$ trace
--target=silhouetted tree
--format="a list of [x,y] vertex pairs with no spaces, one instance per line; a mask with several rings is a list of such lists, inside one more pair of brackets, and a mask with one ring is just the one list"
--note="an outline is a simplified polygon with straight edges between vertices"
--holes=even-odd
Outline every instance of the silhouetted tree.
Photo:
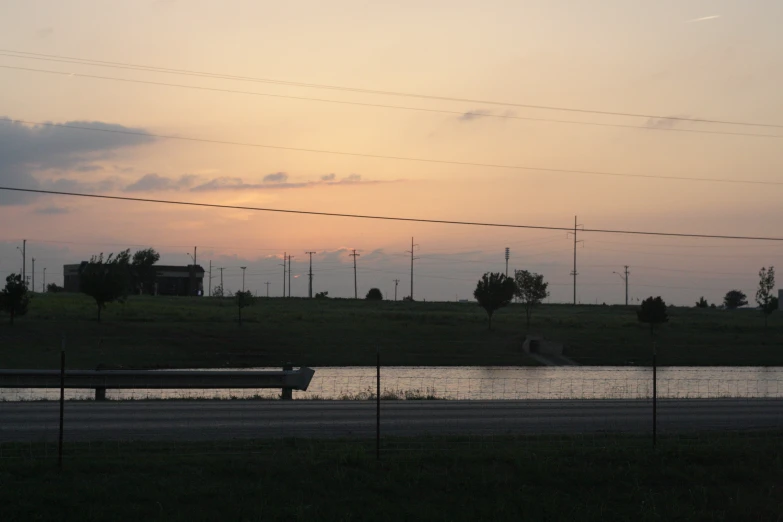
[[254,298],[251,291],[237,291],[234,296],[235,301],[238,311],[238,322],[241,327],[242,321],[242,309],[248,306],[251,306],[254,302]]
[[89,262],[83,264],[80,270],[80,291],[94,298],[98,309],[98,321],[101,321],[101,313],[107,304],[116,301],[124,302],[130,286],[130,271],[129,267],[130,255],[128,249],[116,255],[110,254],[105,260],[102,253],[97,256],[93,255]]
[[695,306],[698,308],[708,308],[709,305],[706,299],[702,296],[696,303]]
[[153,294],[155,279],[155,271],[154,264],[160,260],[160,254],[152,248],[136,251],[132,258],[132,262],[133,274],[136,280],[134,285],[138,288],[141,289],[142,293]]
[[366,300],[370,300],[377,301],[383,300],[383,296],[381,291],[377,288],[371,288],[366,295]]
[[46,286],[46,289],[47,293],[57,293],[64,292],[64,288],[59,286],[55,283],[51,283]]
[[315,298],[318,299],[328,299],[328,291],[323,291],[325,292],[318,292],[315,294]]
[[23,281],[21,275],[11,273],[6,279],[6,284],[0,295],[0,309],[10,314],[10,324],[13,325],[16,316],[22,316],[27,313],[29,301],[27,286]]
[[485,273],[478,282],[474,294],[480,306],[484,308],[488,315],[488,329],[491,329],[492,314],[498,309],[507,306],[513,298],[516,290],[516,285],[513,279],[508,277],[501,273]]
[[649,297],[642,302],[639,310],[637,310],[637,317],[640,322],[649,324],[650,326],[651,337],[654,337],[655,329],[659,325],[668,322],[667,307],[664,301],[659,297]]
[[212,289],[212,296],[215,297],[224,297],[224,291],[222,287],[223,286],[218,285]]
[[525,308],[526,320],[526,329],[529,330],[530,324],[530,320],[533,308],[542,302],[545,298],[549,296],[548,287],[548,283],[543,281],[543,275],[530,272],[526,270],[520,270],[515,273],[515,283],[516,289],[515,294],[523,304]]
[[759,287],[756,293],[756,301],[764,315],[766,328],[768,324],[768,317],[777,307],[777,302],[772,303],[774,298],[773,293],[775,282],[775,277],[774,266],[768,268],[762,267],[759,273]]
[[742,291],[738,290],[731,290],[725,295],[724,300],[724,306],[728,309],[732,310],[748,304],[747,297]]

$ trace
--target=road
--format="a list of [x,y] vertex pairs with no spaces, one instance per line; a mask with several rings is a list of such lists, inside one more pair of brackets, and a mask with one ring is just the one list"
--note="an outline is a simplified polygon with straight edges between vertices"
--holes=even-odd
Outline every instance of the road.
[[[375,435],[375,403],[354,401],[249,401],[136,401],[116,402],[70,401],[65,403],[65,438],[70,441],[123,440],[215,440],[284,437],[370,437]],[[525,401],[383,401],[381,429],[384,435],[399,436],[462,434],[570,434],[608,432],[649,433],[651,426],[651,402],[647,400],[531,400]],[[716,430],[750,430],[783,429],[783,399],[705,399],[701,400],[659,400],[658,425],[660,433],[679,433]],[[0,402],[0,442],[21,441],[57,441],[59,406],[57,402]]]

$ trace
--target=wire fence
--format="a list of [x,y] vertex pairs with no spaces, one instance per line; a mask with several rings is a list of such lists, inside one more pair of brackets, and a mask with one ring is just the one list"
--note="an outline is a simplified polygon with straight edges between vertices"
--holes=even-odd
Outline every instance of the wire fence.
[[[382,368],[379,388],[376,368],[318,368],[307,392],[293,392],[293,400],[280,400],[280,389],[138,389],[108,390],[105,400],[95,400],[95,390],[65,390],[63,405],[63,452],[65,456],[88,453],[119,454],[141,445],[147,450],[178,454],[228,453],[263,451],[294,440],[309,452],[314,442],[346,444],[382,455],[393,452],[411,454],[486,445],[499,439],[518,438],[531,448],[554,450],[575,445],[652,447],[651,440],[687,444],[729,434],[751,441],[755,435],[783,432],[783,368],[658,368],[654,397],[652,368],[396,368]],[[52,458],[58,455],[60,416],[59,389],[4,389],[0,391],[0,458]]]

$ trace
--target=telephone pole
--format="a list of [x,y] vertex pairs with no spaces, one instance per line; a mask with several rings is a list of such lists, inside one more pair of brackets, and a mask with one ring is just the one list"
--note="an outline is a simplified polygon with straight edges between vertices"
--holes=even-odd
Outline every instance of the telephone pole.
[[286,282],[287,264],[286,266],[287,260],[287,254],[288,253],[284,252],[283,262],[282,265],[284,270],[283,271],[283,293],[282,295],[285,299],[286,295]]
[[245,290],[245,272],[247,267],[245,266],[241,267],[240,267],[242,271],[242,291],[244,294]]
[[412,302],[413,300],[414,276],[413,272],[414,268],[414,260],[419,258],[414,258],[415,247],[419,245],[414,244],[414,239],[412,236],[411,241],[411,250],[405,252],[411,254],[411,279],[410,277],[411,289],[410,298]]
[[291,292],[292,288],[291,281],[292,272],[291,265],[291,261],[293,256],[289,255],[288,258],[288,296],[291,297]]
[[357,254],[355,249],[353,249],[353,253],[348,255],[353,256],[354,270],[355,294],[355,299],[358,299],[357,272],[356,258],[361,254]]
[[43,270],[43,276],[42,293],[45,293],[46,291],[46,267],[44,267]]
[[271,283],[269,282],[267,282],[265,283],[266,287],[266,296],[268,299],[269,295],[269,287]]
[[394,296],[395,294],[394,300],[397,301],[397,288],[400,280],[398,279],[394,279],[395,285],[395,291]]
[[208,290],[208,294],[211,298],[211,292],[212,272],[212,263],[210,259],[209,266],[209,273]]
[[26,239],[23,239],[23,245],[21,251],[23,259],[22,275],[22,279],[23,283],[26,283]]
[[576,293],[576,282],[578,273],[577,270],[577,255],[576,251],[578,243],[584,243],[584,241],[580,240],[578,242],[577,237],[578,227],[583,225],[577,225],[577,218],[575,215],[574,228],[573,233],[567,233],[569,234],[573,234],[574,239],[574,252],[573,271],[569,274],[573,276],[573,304],[576,305],[577,304]]
[[629,266],[625,264],[624,269],[624,273],[620,273],[615,271],[612,273],[619,275],[623,280],[625,283],[625,305],[628,306],[628,288]]
[[35,259],[33,256],[32,261],[32,276],[31,291],[35,293]]
[[221,297],[225,296],[225,291],[223,279],[223,274],[224,268],[222,267],[219,268],[220,272],[220,283],[221,293]]
[[312,255],[317,253],[316,252],[312,252],[308,251],[309,252],[305,252],[309,257],[309,282],[308,297],[311,298],[313,297],[313,288],[312,281],[313,283],[312,261]]
[[505,276],[508,277],[508,266],[510,255],[510,249],[511,248],[507,247],[505,249],[505,259],[506,265]]

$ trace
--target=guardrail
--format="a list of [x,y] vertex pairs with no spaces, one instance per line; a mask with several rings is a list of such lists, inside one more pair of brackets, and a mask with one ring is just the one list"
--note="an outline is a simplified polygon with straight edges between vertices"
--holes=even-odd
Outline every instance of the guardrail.
[[[95,400],[106,400],[106,389],[273,389],[278,388],[282,390],[281,399],[291,399],[293,390],[306,391],[315,372],[312,368],[304,367],[294,370],[289,366],[280,371],[233,371],[133,370],[66,370],[64,377],[64,388],[73,389],[95,389]],[[0,388],[61,388],[61,370],[21,369],[19,370],[0,370]]]

